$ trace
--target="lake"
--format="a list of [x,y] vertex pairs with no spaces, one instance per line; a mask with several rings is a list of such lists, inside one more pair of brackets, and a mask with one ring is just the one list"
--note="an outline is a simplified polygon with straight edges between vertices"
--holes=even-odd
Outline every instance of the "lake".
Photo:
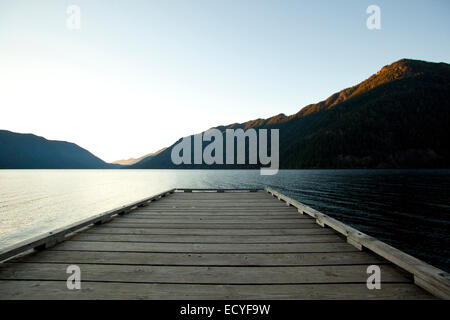
[[406,170],[282,170],[275,176],[260,176],[259,170],[0,170],[0,249],[88,217],[149,196],[171,188],[243,188],[269,186],[293,198],[425,261],[450,272],[450,170]]

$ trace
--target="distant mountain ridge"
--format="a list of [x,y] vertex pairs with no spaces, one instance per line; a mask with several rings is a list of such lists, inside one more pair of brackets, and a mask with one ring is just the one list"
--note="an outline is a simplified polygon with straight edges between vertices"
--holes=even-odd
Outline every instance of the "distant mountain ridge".
[[144,159],[148,159],[160,153],[166,149],[167,148],[163,148],[155,152],[147,154],[138,158],[132,158],[120,160],[118,160],[111,162],[112,164],[125,165],[133,165],[139,162]]
[[[377,168],[450,167],[450,75],[450,65],[446,63],[436,63],[407,59],[403,59],[386,66],[363,82],[334,94],[325,100],[305,107],[295,114],[288,116],[282,114],[266,119],[259,119],[217,127],[221,131],[231,128],[280,129],[280,167],[287,169],[314,168]],[[130,168],[229,168],[229,166],[184,165],[176,166],[172,164],[170,156],[173,145],[156,156],[142,160]],[[252,167],[244,164],[243,168]]]
[[16,133],[5,130],[0,130],[0,168],[7,169],[104,169],[119,168],[119,165],[108,164],[88,151],[73,143],[62,141],[58,141],[48,140],[42,137],[31,134],[26,134]]

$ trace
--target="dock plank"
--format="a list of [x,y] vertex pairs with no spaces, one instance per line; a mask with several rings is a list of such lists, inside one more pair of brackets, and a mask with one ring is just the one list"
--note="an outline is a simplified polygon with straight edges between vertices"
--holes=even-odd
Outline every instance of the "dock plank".
[[[208,217],[212,218],[215,216],[224,217],[249,217],[247,218],[256,217],[269,217],[267,218],[276,217],[298,217],[298,212],[294,212],[268,211],[267,212],[259,211],[250,212],[250,211],[245,212],[236,210],[227,212],[223,211],[214,211],[210,210],[208,211],[204,211],[194,210],[189,212],[185,210],[181,211],[174,210],[168,211],[150,211],[140,210],[132,214],[133,217],[150,217],[154,216],[167,217],[176,217],[195,216]],[[307,217],[300,216],[300,217],[307,218]]]
[[180,219],[184,219],[193,220],[200,219],[204,220],[207,219],[211,221],[221,220],[238,221],[252,221],[257,222],[261,219],[267,220],[286,219],[310,219],[305,216],[298,217],[298,213],[296,214],[260,214],[256,215],[238,214],[234,213],[225,215],[221,214],[206,214],[198,212],[196,214],[186,213],[182,214],[164,213],[153,213],[149,214],[135,213],[127,216],[134,219],[171,219],[175,220]]
[[[160,283],[207,284],[300,284],[323,283],[367,283],[367,265],[298,266],[277,267],[267,266],[250,267],[206,266],[173,266],[121,265],[86,264],[80,265],[83,281]],[[71,264],[41,263],[25,263],[19,269],[15,263],[6,263],[0,270],[0,280],[12,279],[17,280],[56,280],[63,281],[67,279],[67,267]],[[389,265],[380,265],[383,276],[381,282],[412,283],[412,279],[407,278]]]
[[345,242],[315,243],[289,243],[285,244],[273,243],[263,244],[259,243],[249,244],[221,244],[217,243],[213,244],[205,243],[152,243],[130,242],[116,242],[94,241],[65,241],[57,246],[58,250],[74,250],[97,251],[103,251],[142,252],[180,252],[203,253],[276,253],[280,252],[289,253],[320,252],[324,253],[331,252],[354,252],[359,250]]
[[256,218],[243,219],[235,218],[217,218],[209,219],[211,218],[192,217],[170,218],[156,218],[136,217],[129,215],[118,219],[114,222],[122,223],[144,223],[167,224],[181,224],[188,223],[198,225],[205,224],[203,223],[212,224],[240,224],[244,223],[248,224],[250,223],[263,225],[266,224],[300,224],[304,223],[307,224],[316,223],[312,220],[307,218],[287,218],[283,219],[277,218],[268,218],[262,217],[258,219]]
[[68,263],[83,264],[87,263],[94,264],[116,264],[139,265],[195,265],[216,266],[220,265],[237,266],[284,266],[329,265],[370,264],[388,264],[385,260],[359,251],[355,252],[333,252],[325,254],[319,253],[249,253],[244,254],[222,253],[203,253],[199,254],[185,253],[166,253],[138,252],[66,251],[55,249],[32,254],[13,260],[13,262]]
[[126,221],[120,221],[120,219],[115,219],[109,223],[109,227],[132,228],[138,228],[177,229],[202,229],[200,228],[209,229],[293,229],[310,228],[316,225],[314,221],[301,221],[294,223],[269,223],[271,222],[263,223],[212,223],[208,222],[200,223],[167,223],[143,222],[138,220]]
[[105,282],[83,282],[81,290],[67,290],[65,281],[0,281],[0,296],[5,299],[64,299],[78,300],[99,298],[116,300],[125,299],[142,300],[140,299],[153,300],[165,299],[188,300],[243,300],[247,299],[258,300],[289,300],[334,299],[359,300],[363,299],[380,300],[392,299],[411,300],[433,299],[430,295],[420,288],[412,284],[402,283],[389,283],[383,284],[382,290],[367,290],[366,284],[345,284],[345,291],[342,284],[284,285],[222,285],[161,284]]
[[344,240],[339,236],[335,234],[323,235],[306,235],[284,236],[250,236],[246,235],[232,236],[218,236],[214,235],[208,236],[203,235],[201,236],[164,235],[126,234],[99,234],[91,232],[86,232],[76,236],[71,239],[73,241],[100,241],[123,242],[142,242],[155,243],[159,242],[168,243],[219,243],[223,244],[227,243],[240,244],[267,243],[317,243],[324,242],[328,243],[333,242],[344,242]]
[[88,231],[93,233],[100,234],[104,233],[107,234],[136,234],[159,235],[199,235],[212,236],[210,235],[219,236],[255,236],[294,235],[317,234],[336,234],[336,232],[328,228],[322,228],[316,225],[313,225],[309,228],[301,228],[297,229],[293,228],[285,229],[270,228],[262,229],[224,229],[226,228],[218,229],[200,229],[196,228],[182,229],[177,229],[169,228],[171,229],[157,228],[141,228],[113,227],[109,224],[104,224],[91,229]]

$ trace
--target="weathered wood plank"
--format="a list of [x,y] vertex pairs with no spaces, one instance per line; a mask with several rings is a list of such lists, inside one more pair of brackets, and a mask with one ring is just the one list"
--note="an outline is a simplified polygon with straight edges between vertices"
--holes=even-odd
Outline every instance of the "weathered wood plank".
[[256,207],[258,206],[252,207],[237,206],[235,207],[232,206],[228,207],[221,207],[210,205],[212,206],[197,206],[193,205],[191,206],[187,206],[179,207],[181,206],[153,207],[147,206],[145,210],[150,212],[155,211],[186,211],[191,212],[189,211],[197,212],[197,211],[201,212],[206,211],[219,212],[223,211],[228,212],[259,212],[263,213],[274,212],[294,213],[298,211],[288,207]]
[[100,234],[104,233],[109,234],[115,234],[119,233],[126,234],[136,234],[159,235],[191,235],[222,236],[245,235],[249,236],[253,235],[258,236],[269,235],[267,236],[278,235],[293,235],[316,234],[336,234],[331,228],[323,228],[313,225],[309,228],[295,229],[234,229],[209,229],[205,228],[199,229],[171,229],[139,228],[131,228],[111,227],[109,223],[104,225],[89,229],[90,233]]
[[68,299],[72,300],[81,299],[129,299],[133,300],[150,299],[157,300],[161,299],[208,300],[214,299],[221,300],[242,300],[246,299],[261,300],[336,299],[344,300],[357,299],[393,299],[398,300],[433,299],[426,292],[414,285],[402,283],[384,283],[381,290],[368,290],[365,284],[347,284],[279,285],[207,285],[176,284],[114,283],[82,282],[81,290],[67,290],[66,281],[0,281],[0,297],[10,300],[19,299],[49,299],[53,300]]
[[171,200],[155,202],[154,205],[158,207],[163,207],[175,205],[180,207],[193,205],[201,207],[208,207],[212,206],[225,207],[238,207],[236,206],[250,207],[254,206],[259,207],[265,207],[263,206],[272,207],[277,207],[282,208],[286,205],[282,202],[275,202],[272,200],[261,200],[263,199],[255,200],[244,200],[240,201],[235,199],[225,200],[207,200],[209,201],[202,200],[180,201],[173,199],[169,199]]
[[76,250],[99,251],[109,251],[146,252],[181,252],[204,253],[275,253],[279,252],[290,253],[321,252],[325,253],[330,252],[354,252],[358,250],[344,242],[340,243],[311,243],[289,244],[223,244],[175,243],[150,243],[128,242],[121,243],[119,242],[98,242],[66,241],[58,245],[57,250]]
[[240,205],[245,206],[250,206],[254,205],[259,206],[267,205],[273,207],[283,207],[284,203],[280,202],[275,202],[270,199],[243,199],[241,200],[237,199],[223,200],[225,199],[215,200],[211,199],[209,200],[201,199],[193,200],[195,199],[187,200],[179,200],[172,198],[173,199],[168,199],[164,201],[155,202],[154,205],[157,206],[168,206],[172,205],[183,206],[195,205],[202,206],[209,206],[214,205],[223,206],[227,207]]
[[[269,217],[299,217],[298,212],[285,212],[269,211],[265,212],[257,211],[249,211],[245,212],[239,211],[206,211],[202,210],[190,211],[179,211],[175,210],[161,211],[162,210],[149,211],[137,210],[139,211],[133,212],[131,216],[159,216],[163,217],[172,216],[197,216],[212,217],[216,216],[231,217],[237,216],[246,217],[258,217],[258,218],[266,216]],[[307,216],[299,215],[302,218],[310,218]]]
[[[275,206],[279,206],[284,203],[273,201],[275,199],[265,198],[238,198],[234,197],[224,198],[205,198],[181,199],[172,197],[167,199],[167,201],[154,203],[160,205],[177,203],[180,204],[186,204],[197,203],[200,205],[208,205],[212,203],[217,204],[222,204],[227,206],[232,204],[239,203],[245,206],[245,205],[262,203],[271,205]],[[232,203],[229,202],[232,201]]]
[[157,209],[139,210],[132,213],[146,213],[176,214],[204,214],[208,215],[213,214],[221,214],[225,215],[229,214],[234,215],[236,214],[241,215],[254,215],[277,214],[298,214],[297,210],[285,209],[287,210],[275,210],[245,209],[221,209],[213,208],[201,209],[197,208],[189,209],[182,209],[173,208],[169,209]]
[[188,218],[197,218],[214,220],[217,219],[233,219],[244,220],[248,219],[252,221],[254,220],[265,219],[310,219],[309,217],[301,216],[297,214],[260,214],[256,215],[236,214],[235,213],[227,214],[220,213],[214,214],[206,214],[198,213],[194,214],[180,212],[175,214],[173,213],[134,213],[128,216],[130,217],[137,218],[144,218],[148,219],[159,218],[168,218],[173,219],[190,217]]
[[145,212],[149,212],[160,211],[164,212],[169,211],[176,211],[181,212],[179,211],[198,212],[206,212],[210,211],[213,212],[222,212],[220,211],[229,212],[242,212],[244,213],[246,212],[255,213],[253,212],[268,213],[272,212],[277,213],[294,213],[298,210],[289,209],[288,207],[275,207],[271,208],[267,207],[261,208],[263,207],[245,207],[241,206],[233,207],[222,207],[210,206],[206,207],[206,206],[202,207],[198,206],[185,206],[181,207],[173,206],[169,206],[167,207],[150,207],[152,208],[147,207]]
[[260,200],[262,201],[275,203],[271,197],[267,197],[261,194],[260,196],[256,195],[248,196],[250,195],[241,196],[241,197],[234,195],[222,196],[224,195],[217,195],[213,197],[205,197],[204,195],[200,195],[197,197],[193,196],[182,197],[178,195],[171,197],[167,201],[172,201],[176,200],[182,202],[190,202],[194,200],[197,200],[201,202],[211,202],[209,201],[225,202],[230,199],[238,201],[255,201]]
[[249,224],[253,223],[258,224],[291,224],[302,224],[300,223],[312,224],[316,222],[311,219],[291,218],[287,218],[283,219],[275,218],[265,219],[267,218],[254,219],[244,219],[222,218],[211,219],[207,218],[195,217],[190,217],[188,216],[180,218],[174,219],[176,218],[139,218],[132,216],[127,216],[115,220],[115,222],[120,223],[148,223],[163,224],[167,223],[180,224],[188,223],[193,224],[200,225],[205,223],[210,224],[240,224],[244,223]]
[[319,253],[283,253],[271,254],[267,253],[235,254],[225,253],[219,254],[161,253],[135,252],[101,252],[79,251],[59,251],[57,249],[50,251],[45,251],[29,255],[13,260],[13,262],[26,262],[69,263],[79,264],[81,263],[104,264],[152,265],[207,265],[212,266],[217,265],[240,266],[286,266],[327,265],[373,264],[386,264],[386,261],[372,255],[362,252],[333,252],[325,254]]
[[203,193],[196,193],[191,195],[178,193],[175,193],[174,197],[178,199],[185,200],[200,199],[213,199],[211,200],[217,199],[221,200],[226,199],[251,199],[255,198],[260,199],[269,199],[271,198],[264,194],[264,191],[259,193],[252,194],[248,193],[229,193],[225,194]]
[[[283,203],[279,202],[276,202],[269,198],[263,198],[257,197],[251,198],[247,197],[243,198],[232,197],[226,198],[222,198],[220,195],[216,198],[203,198],[203,197],[195,199],[196,198],[190,199],[182,199],[175,197],[171,197],[166,200],[168,201],[161,201],[155,204],[161,205],[168,203],[179,203],[181,204],[186,203],[190,204],[196,202],[200,204],[207,204],[214,203],[228,205],[236,203],[246,204],[249,203],[264,203],[274,205],[279,205]],[[233,200],[233,203],[228,202]]]
[[194,199],[203,199],[201,200],[209,199],[213,200],[236,199],[240,200],[249,199],[259,199],[266,200],[271,198],[266,196],[268,195],[264,195],[264,192],[263,192],[252,194],[248,193],[234,194],[231,193],[223,195],[218,194],[206,193],[197,193],[190,195],[177,194],[177,199],[184,200],[188,201]]
[[237,223],[144,223],[140,221],[136,220],[134,222],[124,221],[120,221],[120,219],[116,219],[108,223],[108,227],[145,228],[160,228],[167,229],[171,228],[180,229],[199,229],[203,228],[212,229],[291,229],[310,228],[315,225],[315,223],[306,221],[303,223]]
[[[230,284],[297,284],[320,283],[367,283],[367,265],[352,265],[316,266],[274,267],[270,266],[248,267],[236,267],[176,266],[148,266],[84,264],[80,265],[82,281],[129,282],[160,283],[181,283]],[[6,263],[0,270],[0,280],[37,280],[67,280],[67,267],[71,264],[35,263],[22,263],[18,269],[16,263]],[[395,269],[388,265],[380,265],[382,275],[381,282],[411,283],[412,281],[401,274]]]
[[215,236],[205,236],[207,235],[197,236],[169,235],[164,236],[160,235],[106,234],[101,234],[89,232],[84,232],[71,238],[71,241],[100,241],[123,242],[145,242],[154,243],[158,242],[171,243],[238,243],[242,244],[261,243],[298,243],[345,242],[342,238],[335,234],[327,235],[306,235],[284,236]]
[[267,198],[262,198],[258,197],[252,198],[247,197],[245,198],[239,198],[235,197],[223,198],[220,195],[216,198],[203,198],[203,197],[188,199],[182,199],[175,197],[170,197],[162,201],[158,201],[153,204],[158,205],[175,204],[173,203],[182,204],[187,204],[196,203],[200,205],[210,205],[211,203],[228,206],[238,203],[245,205],[255,204],[262,203],[275,206],[279,206],[284,203],[277,201],[272,201],[275,199]]
[[176,192],[193,193],[225,193],[223,192],[232,193],[240,193],[257,192],[261,192],[265,189],[257,187],[256,187],[254,188],[178,188],[177,187]]

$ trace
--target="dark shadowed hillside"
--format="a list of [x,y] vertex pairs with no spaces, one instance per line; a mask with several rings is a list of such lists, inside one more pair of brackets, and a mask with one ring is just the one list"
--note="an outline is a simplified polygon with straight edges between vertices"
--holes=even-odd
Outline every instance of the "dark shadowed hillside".
[[7,169],[66,169],[115,168],[119,166],[106,163],[89,152],[75,144],[67,142],[50,140],[31,134],[20,134],[4,130],[0,130],[0,168]]
[[[445,63],[434,63],[404,59],[383,68],[368,79],[357,85],[334,94],[324,101],[304,107],[296,114],[289,116],[281,114],[268,119],[259,119],[240,124],[216,127],[223,131],[228,128],[276,128],[280,129],[280,168],[397,168],[420,167],[450,167],[450,65]],[[170,155],[172,146],[157,155],[144,159],[132,167],[137,168],[187,168],[195,166],[176,166],[171,163]],[[196,168],[203,167],[197,164]]]

